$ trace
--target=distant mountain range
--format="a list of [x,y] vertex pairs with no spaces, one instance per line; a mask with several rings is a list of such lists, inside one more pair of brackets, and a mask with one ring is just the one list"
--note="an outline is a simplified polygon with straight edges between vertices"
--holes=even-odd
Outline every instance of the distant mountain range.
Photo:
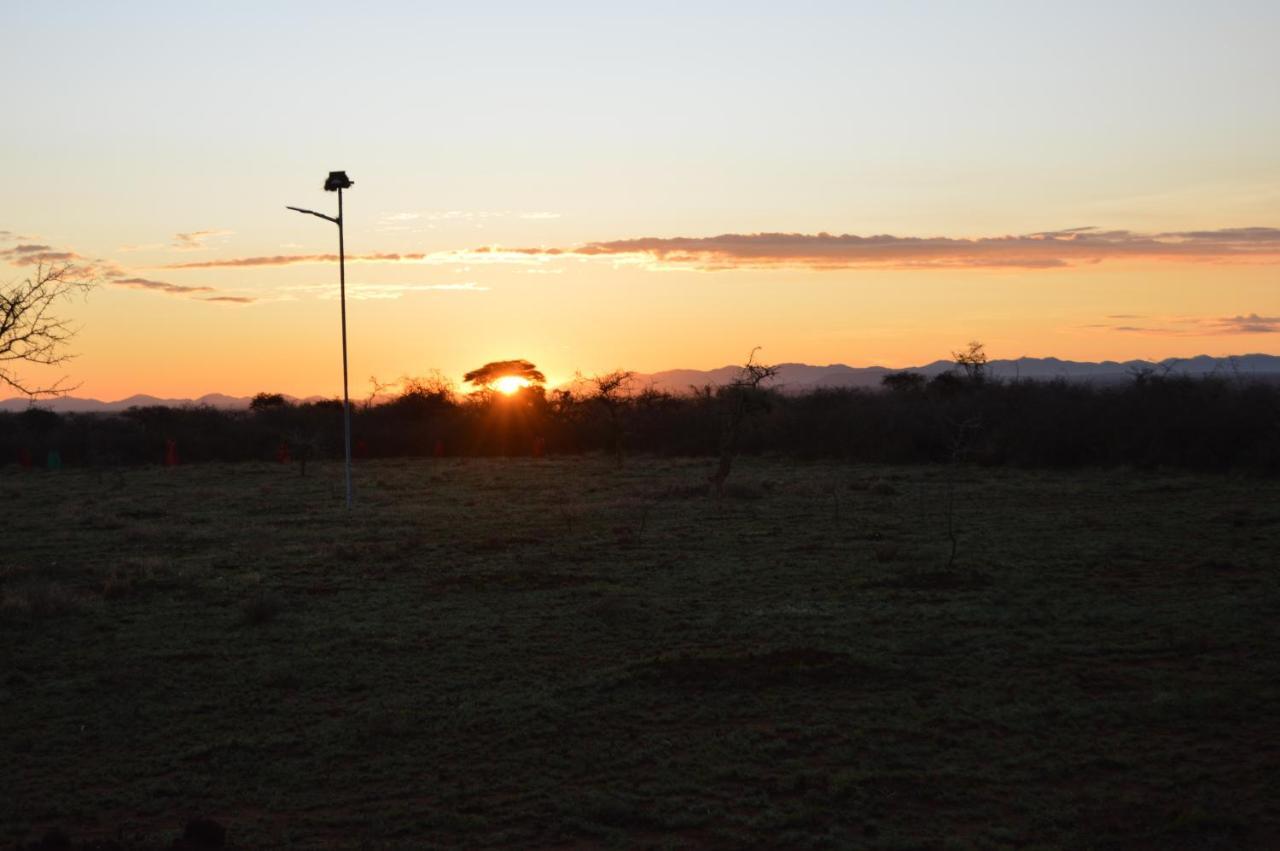
[[[1160,374],[1204,376],[1217,374],[1229,376],[1237,375],[1280,381],[1280,355],[1249,354],[1239,356],[1216,358],[1204,355],[1190,358],[1171,358],[1156,362],[1142,360],[1090,362],[1067,361],[1054,358],[1025,358],[989,361],[989,374],[998,379],[1064,380],[1103,383],[1131,380],[1135,372],[1148,369]],[[884,375],[904,371],[916,372],[928,377],[957,369],[954,360],[939,360],[922,366],[902,368],[876,366],[852,367],[843,364],[817,365],[786,363],[777,365],[779,372],[772,385],[786,392],[803,392],[819,388],[879,388]],[[637,376],[638,385],[674,392],[687,392],[692,387],[724,384],[734,379],[742,368],[738,366],[726,366],[711,370],[673,370]]]
[[[37,406],[44,409],[62,412],[118,412],[134,407],[163,406],[167,407],[204,406],[225,409],[248,409],[252,396],[238,397],[215,393],[210,393],[197,398],[163,398],[142,394],[134,395],[124,399],[106,402],[99,400],[69,396],[38,400]],[[22,397],[0,400],[0,411],[20,411],[30,406],[30,401]],[[284,395],[289,402],[312,402],[325,398],[317,396],[302,398]]]
[[[1090,362],[1067,361],[1054,358],[1024,358],[990,361],[989,373],[996,378],[1042,380],[1065,379],[1072,381],[1103,383],[1131,380],[1136,371],[1153,370],[1158,374],[1201,376],[1211,375],[1236,376],[1280,382],[1280,357],[1261,353],[1219,358],[1203,355],[1190,358],[1171,358],[1155,362],[1142,360]],[[779,372],[772,385],[786,392],[804,392],[819,388],[877,388],[886,374],[903,371],[919,372],[928,378],[957,368],[952,360],[939,360],[922,366],[899,368],[877,366],[851,367],[843,364],[813,365],[798,363],[778,364]],[[63,412],[110,412],[148,406],[207,406],[226,409],[247,409],[252,398],[213,393],[192,399],[160,398],[143,394],[109,402],[70,396],[39,401],[41,408]],[[637,375],[635,387],[649,387],[675,393],[686,393],[693,387],[726,384],[738,375],[741,367],[731,365],[709,370],[680,369]],[[29,407],[29,400],[19,397],[0,400],[0,411],[19,411]],[[311,402],[324,398],[315,396],[302,399],[285,395],[290,402]]]

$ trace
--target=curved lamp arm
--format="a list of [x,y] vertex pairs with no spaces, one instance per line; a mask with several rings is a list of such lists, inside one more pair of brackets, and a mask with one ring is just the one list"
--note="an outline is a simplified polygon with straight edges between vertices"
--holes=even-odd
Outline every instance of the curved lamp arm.
[[339,219],[314,211],[290,206],[286,206],[286,209],[294,210],[298,212],[312,215],[326,220],[335,224],[341,225],[341,223]]

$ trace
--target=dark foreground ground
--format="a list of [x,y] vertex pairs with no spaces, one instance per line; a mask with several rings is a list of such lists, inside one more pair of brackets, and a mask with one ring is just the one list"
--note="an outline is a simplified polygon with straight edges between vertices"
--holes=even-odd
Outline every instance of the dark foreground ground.
[[946,470],[742,461],[721,500],[700,495],[705,462],[632,459],[622,471],[592,459],[376,462],[358,467],[359,506],[342,511],[339,467],[216,465],[106,473],[0,470],[0,843],[11,846],[56,825],[75,838],[123,836],[168,844],[192,815],[216,819],[237,847],[607,846],[1280,848],[1280,482],[1122,472],[1059,474],[965,468],[956,473],[957,564],[947,569]]

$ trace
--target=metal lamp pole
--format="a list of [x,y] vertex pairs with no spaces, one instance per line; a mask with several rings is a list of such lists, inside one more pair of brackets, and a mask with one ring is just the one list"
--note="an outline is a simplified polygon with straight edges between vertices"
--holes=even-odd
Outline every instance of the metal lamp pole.
[[345,447],[345,487],[347,508],[351,509],[353,504],[351,423],[348,384],[348,368],[345,293],[345,255],[343,221],[343,206],[342,189],[351,187],[354,182],[350,180],[344,171],[330,172],[324,184],[325,191],[336,191],[338,196],[338,214],[336,218],[307,209],[288,206],[287,209],[308,214],[330,221],[338,226],[339,239],[341,328],[343,371],[344,437]]

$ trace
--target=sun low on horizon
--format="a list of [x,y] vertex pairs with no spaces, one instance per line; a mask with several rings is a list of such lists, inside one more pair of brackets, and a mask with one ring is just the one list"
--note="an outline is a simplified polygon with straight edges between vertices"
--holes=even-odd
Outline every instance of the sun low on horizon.
[[[571,4],[440,10],[393,2],[353,17],[340,5],[285,3],[255,10],[27,5],[11,10],[12,29],[26,34],[0,56],[7,79],[24,93],[24,124],[40,131],[0,138],[7,176],[0,244],[0,284],[16,285],[47,264],[71,263],[95,285],[59,308],[76,333],[64,365],[24,368],[36,383],[63,381],[79,396],[107,399],[282,392],[301,397],[341,394],[337,205],[324,176],[344,169],[345,297],[351,394],[360,397],[391,378],[440,372],[455,381],[498,348],[530,359],[551,375],[707,370],[739,362],[758,345],[768,361],[901,368],[933,362],[975,338],[996,358],[1050,357],[1081,362],[1280,352],[1280,111],[1268,108],[1280,70],[1280,6],[1242,1],[1224,6],[1084,5],[1067,17],[1039,4],[925,4],[925,9],[844,5],[742,10],[724,3],[681,8],[679,18]],[[52,67],[41,45],[64,45]],[[325,40],[342,33],[337,57]]]
[[493,382],[492,387],[498,392],[506,396],[511,396],[532,385],[528,380],[518,376],[503,376]]

